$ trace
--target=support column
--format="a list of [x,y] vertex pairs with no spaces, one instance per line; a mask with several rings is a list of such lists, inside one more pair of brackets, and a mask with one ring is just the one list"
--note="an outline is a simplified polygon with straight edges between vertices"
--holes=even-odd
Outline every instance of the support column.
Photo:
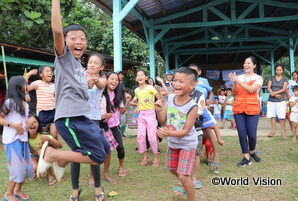
[[122,70],[122,30],[121,21],[119,21],[120,17],[121,7],[121,1],[119,0],[113,0],[113,32],[114,58],[114,71],[117,71]]
[[274,62],[274,51],[271,51],[271,73],[273,77],[275,75]]
[[294,60],[294,44],[292,34],[290,34],[289,39],[289,60],[290,70],[290,74],[295,71]]
[[155,44],[154,40],[154,36],[153,21],[152,19],[148,20],[150,21],[149,36],[149,42],[148,40],[149,48],[149,56],[150,68],[149,72],[150,70],[150,77],[154,79],[155,79],[156,75],[155,68],[155,48],[154,44]]
[[169,48],[168,50],[169,46],[166,44],[165,43],[165,48],[163,49],[165,49],[164,53],[165,65],[165,71],[168,71],[169,69]]

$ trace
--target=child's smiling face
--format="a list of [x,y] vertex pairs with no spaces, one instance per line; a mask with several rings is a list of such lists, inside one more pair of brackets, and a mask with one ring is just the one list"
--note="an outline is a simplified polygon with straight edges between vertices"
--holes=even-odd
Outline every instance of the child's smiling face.
[[188,94],[194,89],[195,83],[196,82],[191,82],[190,79],[189,75],[182,73],[176,72],[174,77],[173,84],[172,86],[176,95],[183,95]]
[[37,134],[38,130],[39,124],[36,118],[34,117],[29,117],[32,118],[32,123],[33,121],[32,125],[28,130],[29,136],[32,135]]
[[53,72],[51,67],[44,67],[43,71],[40,73],[40,78],[41,76],[42,80],[49,82],[51,82],[51,81],[53,77]]
[[67,32],[67,35],[65,36],[65,40],[69,47],[73,55],[76,59],[80,59],[82,56],[87,46],[87,41],[85,33],[81,30],[74,30]]
[[99,74],[99,72],[103,70],[104,66],[103,64],[102,66],[102,61],[100,57],[96,56],[91,56],[88,61],[87,68],[89,73],[92,74]]
[[119,78],[117,74],[115,73],[113,73],[108,77],[107,82],[107,86],[110,91],[114,91],[115,89],[119,84]]
[[148,78],[143,71],[138,71],[136,76],[136,80],[140,85],[146,83],[146,81]]

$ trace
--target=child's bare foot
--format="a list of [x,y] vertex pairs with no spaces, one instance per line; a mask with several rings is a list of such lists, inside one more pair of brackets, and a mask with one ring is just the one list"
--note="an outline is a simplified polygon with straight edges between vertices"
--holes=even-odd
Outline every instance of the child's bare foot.
[[287,139],[287,138],[286,134],[282,134],[282,139]]
[[296,137],[293,137],[292,140],[292,142],[297,142]]

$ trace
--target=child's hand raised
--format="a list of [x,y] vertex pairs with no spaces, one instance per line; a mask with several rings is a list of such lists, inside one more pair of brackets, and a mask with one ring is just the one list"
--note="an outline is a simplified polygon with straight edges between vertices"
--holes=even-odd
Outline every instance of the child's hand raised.
[[161,83],[163,82],[163,79],[158,76],[157,75],[156,80]]
[[160,86],[156,85],[154,87],[159,93],[160,89]]
[[27,76],[36,75],[38,73],[38,69],[34,69],[30,70],[27,74]]
[[169,131],[165,126],[164,128],[158,127],[157,132],[157,134],[160,138],[164,138],[169,136]]
[[164,105],[164,99],[158,99],[154,104],[157,111],[161,111]]

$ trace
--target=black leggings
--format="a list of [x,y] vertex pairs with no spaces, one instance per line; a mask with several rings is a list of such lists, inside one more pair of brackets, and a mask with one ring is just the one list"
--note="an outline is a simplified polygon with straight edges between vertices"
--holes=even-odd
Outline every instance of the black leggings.
[[118,154],[118,158],[120,159],[124,159],[125,155],[125,152],[122,138],[121,131],[119,125],[118,126],[110,128],[113,134],[115,140],[117,141],[118,145],[116,149]]
[[[71,173],[72,187],[75,191],[75,189],[79,189],[79,183],[80,167],[80,163],[71,162]],[[94,180],[94,187],[97,188],[101,186],[100,179],[100,165],[90,165]]]

